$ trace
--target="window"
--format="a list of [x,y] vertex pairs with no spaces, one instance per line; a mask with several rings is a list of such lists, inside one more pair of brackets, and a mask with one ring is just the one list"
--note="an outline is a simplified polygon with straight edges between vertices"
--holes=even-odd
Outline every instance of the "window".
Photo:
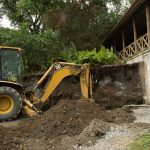
[[14,50],[5,49],[1,51],[2,61],[2,78],[5,79],[17,82],[23,70],[23,67],[22,56],[20,52],[15,50]]

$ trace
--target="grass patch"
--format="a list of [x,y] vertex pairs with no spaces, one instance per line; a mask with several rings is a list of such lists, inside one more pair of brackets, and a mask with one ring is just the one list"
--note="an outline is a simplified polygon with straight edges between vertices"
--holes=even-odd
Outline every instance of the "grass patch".
[[145,134],[147,135],[142,135],[138,138],[129,146],[130,148],[128,149],[133,150],[150,150],[150,134]]

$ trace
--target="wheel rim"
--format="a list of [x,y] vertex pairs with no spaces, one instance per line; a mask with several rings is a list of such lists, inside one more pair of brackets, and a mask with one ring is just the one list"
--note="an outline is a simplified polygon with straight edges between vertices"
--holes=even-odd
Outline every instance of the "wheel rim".
[[14,101],[13,100],[10,96],[6,95],[1,95],[0,98],[0,114],[6,114],[12,111],[12,110],[14,106]]

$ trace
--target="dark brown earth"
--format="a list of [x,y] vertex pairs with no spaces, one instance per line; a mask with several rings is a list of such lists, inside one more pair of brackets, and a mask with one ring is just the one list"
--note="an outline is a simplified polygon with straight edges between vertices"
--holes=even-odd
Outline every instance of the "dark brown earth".
[[[141,79],[139,73],[140,64],[136,63],[138,64],[115,65],[108,65],[102,66],[98,65],[94,66],[91,66],[92,81],[93,87],[92,86],[93,92],[92,98],[95,100],[96,103],[101,104],[99,105],[106,108],[104,109],[113,109],[123,107],[124,105],[128,105],[133,104],[138,105],[144,103],[143,96],[144,98],[144,91],[143,91]],[[66,77],[59,85],[52,94],[49,98],[51,101],[50,107],[57,103],[60,99],[78,99],[81,97],[80,82],[80,77],[78,76],[69,76],[71,77]],[[33,88],[38,79],[40,78],[42,74],[36,74],[32,75],[26,75],[23,79],[24,87],[27,91],[31,91]]]
[[[38,116],[31,118],[23,119],[20,125],[16,129],[0,127],[0,149],[5,150],[9,149],[30,150],[39,150],[54,149],[63,150],[60,144],[61,140],[66,137],[75,137],[81,134],[84,129],[95,119],[97,119],[103,122],[100,128],[103,129],[102,134],[99,130],[95,132],[95,136],[103,136],[109,127],[104,124],[118,124],[131,123],[136,118],[131,115],[131,111],[127,109],[117,108],[123,106],[127,104],[139,104],[143,103],[143,93],[141,84],[140,79],[138,73],[138,65],[129,66],[127,65],[125,66],[109,66],[98,68],[96,66],[96,70],[91,70],[93,79],[93,98],[96,103],[86,100],[82,99],[78,100],[81,96],[79,80],[79,77],[71,77],[64,79],[62,83],[55,90],[50,98],[51,102],[50,106],[53,106],[45,112],[42,116]],[[40,76],[33,77],[29,76],[25,77],[24,86],[29,92],[32,89],[35,82]]]
[[125,105],[129,105],[133,104],[138,105],[143,103],[144,101],[143,102],[144,91],[143,91],[141,79],[139,73],[140,64],[136,63],[138,64],[117,65],[116,65],[96,66],[91,68],[91,72],[93,76],[93,99],[95,99],[95,102],[99,104],[107,109],[112,109],[122,107]]
[[1,126],[0,127],[0,149],[5,150],[14,150],[19,149],[21,150],[22,148],[22,144],[20,143],[22,143],[17,137],[17,136],[16,132],[14,132],[9,129],[5,128]]
[[[36,117],[23,120],[19,128],[15,129],[12,131],[11,129],[7,130],[6,128],[0,127],[0,138],[1,146],[13,149],[31,149],[26,147],[25,143],[28,143],[30,145],[40,144],[40,142],[34,142],[37,141],[43,141],[45,146],[46,144],[48,148],[49,148],[56,144],[56,142],[58,146],[59,142],[58,141],[67,135],[72,137],[78,135],[82,132],[84,128],[90,124],[94,118],[99,119],[103,121],[108,122],[119,124],[124,123],[129,123],[133,121],[134,117],[129,113],[125,110],[121,109],[115,109],[110,111],[106,110],[95,103],[89,100],[90,101],[82,99],[76,101],[70,100],[63,100],[59,101],[59,103],[47,111],[41,116],[36,116]],[[34,139],[35,140],[30,140],[30,139]]]
[[[70,136],[78,135],[93,119],[93,118],[97,118],[103,121],[117,123],[128,123],[133,121],[134,117],[125,111],[120,109],[110,110],[112,111],[107,111],[103,108],[102,108],[97,104],[94,103],[89,100],[85,100],[81,99],[76,101],[70,100],[61,100],[59,103],[39,117],[34,118],[31,120],[26,121],[22,124],[23,126],[21,132],[25,135],[31,134],[31,138],[33,135],[33,137],[40,138],[44,136],[50,137],[52,138],[57,136],[66,134]],[[30,126],[30,128],[27,127]]]

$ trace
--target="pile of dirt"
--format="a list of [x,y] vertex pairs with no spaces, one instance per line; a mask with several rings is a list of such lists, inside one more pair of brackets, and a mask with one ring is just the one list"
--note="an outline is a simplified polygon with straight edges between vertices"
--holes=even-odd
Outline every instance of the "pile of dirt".
[[9,129],[8,131],[8,129],[1,126],[0,127],[0,149],[5,150],[10,150],[8,149],[15,150],[22,150],[22,142],[17,137],[16,133],[15,133]]
[[131,111],[127,108],[123,108],[119,109],[121,108],[117,108],[113,110],[111,110],[109,111],[109,115],[110,115],[112,120],[109,120],[109,122],[116,123],[117,124],[132,123],[135,118],[135,117],[131,115]]
[[[60,100],[57,105],[54,106],[43,114],[44,115],[33,117],[34,118],[23,119],[19,127],[12,130],[0,127],[0,141],[1,145],[0,146],[7,147],[7,149],[34,149],[38,150],[51,149],[55,146],[55,149],[61,149],[59,148],[70,139],[70,146],[76,144],[83,142],[89,139],[94,141],[98,138],[104,135],[109,128],[109,124],[113,123],[117,124],[133,122],[134,118],[131,113],[123,109],[107,110],[101,107],[97,104],[89,100],[79,99],[81,100]],[[86,130],[86,127],[89,126],[94,119],[100,120],[101,124],[98,124],[98,126],[96,129],[97,124],[98,123],[94,124],[94,128],[93,128]],[[95,135],[90,139],[88,136]],[[79,140],[76,139],[77,136]],[[65,150],[65,145],[64,148]]]
[[102,121],[116,123],[127,123],[132,122],[135,118],[129,113],[124,110],[119,109],[108,111],[101,107],[97,104],[91,101],[81,99],[76,101],[66,100],[62,100],[56,105],[50,109],[41,116],[33,118],[22,123],[22,127],[20,129],[21,136],[28,136],[36,138],[41,138],[45,137],[52,138],[62,135],[66,135],[71,136],[79,135],[86,126],[88,126],[91,121],[95,118],[99,119]]

